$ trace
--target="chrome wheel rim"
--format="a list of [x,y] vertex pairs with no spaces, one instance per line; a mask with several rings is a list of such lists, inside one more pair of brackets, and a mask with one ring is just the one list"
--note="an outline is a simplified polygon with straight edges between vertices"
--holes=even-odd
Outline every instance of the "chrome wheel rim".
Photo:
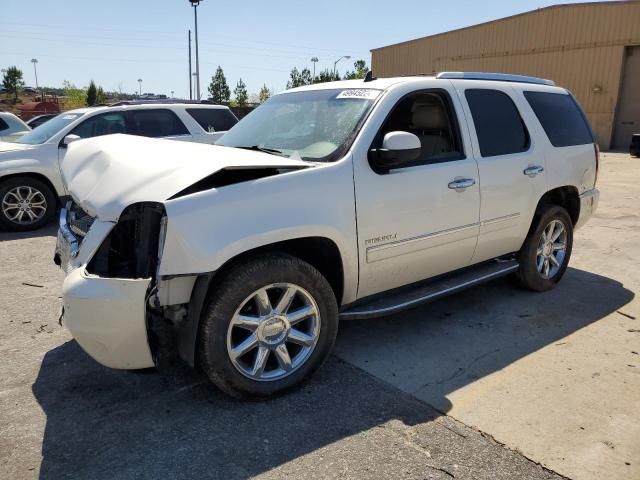
[[6,193],[2,200],[2,210],[5,218],[14,223],[21,225],[29,225],[37,222],[43,218],[47,209],[47,203],[44,194],[39,190],[30,186],[17,186]]
[[227,338],[227,353],[234,367],[244,376],[257,381],[271,381],[283,379],[299,369],[308,359],[315,348],[319,337],[321,322],[318,305],[310,294],[303,288],[290,283],[273,283],[257,290],[247,297],[235,312],[228,327]]
[[567,231],[563,223],[558,220],[553,220],[543,229],[536,254],[537,254],[536,261],[537,270],[544,279],[551,279],[556,275],[562,266],[565,258],[567,245]]

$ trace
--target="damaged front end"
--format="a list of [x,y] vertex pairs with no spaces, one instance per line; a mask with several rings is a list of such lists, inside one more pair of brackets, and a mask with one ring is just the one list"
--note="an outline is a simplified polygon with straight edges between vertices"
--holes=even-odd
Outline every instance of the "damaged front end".
[[124,210],[117,222],[102,222],[83,211],[77,204],[70,202],[61,213],[58,240],[54,261],[68,273],[63,288],[63,321],[80,345],[97,361],[112,368],[129,369],[145,368],[157,365],[161,352],[170,351],[164,358],[175,355],[175,328],[186,312],[183,304],[188,302],[193,282],[187,277],[163,280],[157,276],[166,227],[166,213],[162,203],[144,202],[131,205]]
[[163,204],[158,203],[137,203],[126,208],[109,234],[102,243],[87,265],[87,272],[101,277],[120,278],[153,278],[157,270],[160,254],[161,232],[166,224],[166,215]]

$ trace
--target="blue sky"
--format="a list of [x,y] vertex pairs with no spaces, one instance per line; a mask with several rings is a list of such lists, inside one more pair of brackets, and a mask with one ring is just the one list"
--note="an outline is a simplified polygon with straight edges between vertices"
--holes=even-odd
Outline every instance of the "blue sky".
[[[354,58],[338,63],[339,72],[351,67],[354,59],[363,58],[370,64],[369,49],[490,20],[558,3],[574,3],[565,1],[526,0],[446,0],[346,1],[326,0],[311,2],[282,0],[260,1],[203,0],[198,10],[199,25],[201,86],[203,94],[217,65],[222,65],[232,90],[239,78],[244,79],[250,93],[258,92],[263,83],[277,91],[284,89],[290,69],[295,66],[312,68],[311,56],[319,57],[317,69],[330,68],[338,57],[349,54]],[[39,83],[49,86],[60,86],[65,79],[79,86],[86,86],[92,78],[106,90],[138,91],[137,78],[143,78],[142,91],[169,94],[172,89],[177,97],[188,97],[187,29],[193,28],[193,11],[187,0],[63,0],[0,0],[0,67],[16,65],[24,71],[27,85],[35,85],[31,58],[37,58]]]

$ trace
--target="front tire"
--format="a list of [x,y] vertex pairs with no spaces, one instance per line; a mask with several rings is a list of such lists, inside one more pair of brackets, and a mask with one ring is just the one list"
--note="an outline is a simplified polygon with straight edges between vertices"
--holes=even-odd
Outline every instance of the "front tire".
[[255,258],[239,264],[228,271],[210,294],[201,322],[198,350],[201,367],[213,383],[226,393],[239,398],[262,398],[276,395],[299,385],[323,364],[332,349],[338,329],[338,308],[334,293],[324,276],[311,265],[295,257],[283,254],[272,254],[266,257]]
[[47,184],[35,178],[24,176],[17,176],[8,179],[0,183],[0,227],[6,230],[16,232],[34,230],[39,228],[52,221],[55,215],[57,205],[56,196]]
[[541,208],[534,218],[534,223],[518,255],[520,266],[516,274],[521,286],[531,290],[541,292],[555,288],[567,269],[572,249],[573,237],[573,226],[570,216],[564,208],[559,206],[549,205]]

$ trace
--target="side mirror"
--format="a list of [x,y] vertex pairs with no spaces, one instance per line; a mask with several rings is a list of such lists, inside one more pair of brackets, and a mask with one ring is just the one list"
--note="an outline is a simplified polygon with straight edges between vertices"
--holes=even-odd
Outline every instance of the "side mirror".
[[372,149],[369,153],[369,159],[373,166],[383,170],[387,170],[400,167],[404,164],[419,158],[421,151],[421,143],[418,137],[412,133],[401,131],[394,131],[385,134],[381,148],[377,149]]
[[62,141],[61,145],[63,148],[67,146],[75,141],[79,140],[82,138],[80,136],[72,134],[69,134],[64,137]]

